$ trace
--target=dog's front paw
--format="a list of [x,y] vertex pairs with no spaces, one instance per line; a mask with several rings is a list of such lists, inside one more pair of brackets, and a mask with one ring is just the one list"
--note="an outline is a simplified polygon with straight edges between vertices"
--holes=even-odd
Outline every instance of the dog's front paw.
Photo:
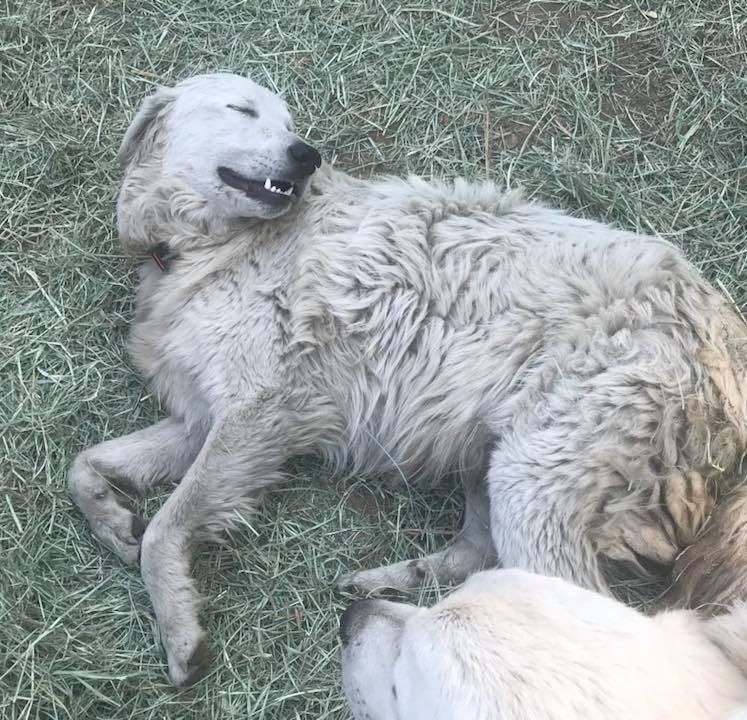
[[100,542],[115,553],[123,562],[132,567],[138,566],[140,557],[141,542],[146,526],[142,519],[116,501],[111,501],[106,513],[102,512],[96,517],[90,520],[91,527],[94,535]]
[[145,531],[145,524],[131,509],[123,496],[111,485],[109,481],[92,463],[85,452],[78,455],[71,466],[68,478],[68,485],[73,499],[87,520],[94,535],[100,542],[115,553],[122,561],[131,566],[136,566],[139,562],[141,541]]
[[210,647],[206,634],[201,630],[198,634],[179,638],[166,638],[164,644],[167,655],[169,679],[176,687],[187,687],[192,686],[208,674],[211,668],[214,654]]

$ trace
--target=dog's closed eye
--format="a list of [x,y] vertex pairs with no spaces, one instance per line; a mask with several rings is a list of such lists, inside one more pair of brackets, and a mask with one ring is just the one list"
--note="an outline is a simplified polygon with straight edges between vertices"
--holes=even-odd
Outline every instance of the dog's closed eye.
[[253,118],[258,118],[258,113],[254,108],[247,106],[240,106],[229,104],[226,106],[231,109],[246,115]]

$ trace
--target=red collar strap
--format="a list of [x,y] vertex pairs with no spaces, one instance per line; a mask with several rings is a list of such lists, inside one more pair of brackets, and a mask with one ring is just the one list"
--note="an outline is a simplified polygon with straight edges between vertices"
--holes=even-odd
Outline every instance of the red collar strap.
[[150,255],[157,266],[162,272],[166,272],[168,268],[168,264],[167,262],[170,256],[169,249],[165,243],[160,243],[151,251]]

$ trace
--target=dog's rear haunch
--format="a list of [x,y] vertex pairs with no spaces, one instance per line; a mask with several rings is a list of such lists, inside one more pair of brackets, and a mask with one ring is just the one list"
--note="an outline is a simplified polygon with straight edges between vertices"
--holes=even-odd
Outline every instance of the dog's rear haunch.
[[[624,232],[522,200],[490,183],[424,181],[418,178],[357,180],[322,163],[318,153],[295,134],[290,114],[276,94],[231,74],[196,77],[148,97],[124,138],[121,155],[126,169],[117,209],[123,249],[143,262],[131,346],[133,358],[170,414],[158,424],[85,450],[72,463],[70,491],[100,541],[132,565],[139,563],[153,603],[174,683],[192,683],[204,669],[206,638],[197,617],[201,601],[189,573],[194,543],[216,537],[280,477],[283,464],[293,453],[318,452],[336,466],[375,475],[394,470],[407,480],[458,478],[466,488],[465,529],[447,549],[430,557],[351,574],[339,584],[366,592],[383,587],[415,587],[431,571],[442,582],[456,582],[495,562],[568,579],[608,594],[618,579],[670,581],[669,603],[725,603],[743,592],[747,543],[733,542],[745,534],[740,465],[745,448],[745,325],[674,246],[660,239]],[[123,504],[113,485],[135,492],[180,479],[179,485],[147,527]],[[147,258],[159,246],[159,264]]]
[[701,399],[691,420],[700,434],[707,433],[694,444],[708,449],[707,464],[713,477],[709,493],[714,495],[715,507],[696,530],[696,535],[676,559],[669,588],[660,602],[665,607],[700,608],[716,614],[736,601],[747,598],[747,487],[744,483],[745,477],[744,457],[747,438],[747,348],[744,323],[726,308],[720,316],[714,319],[709,335],[696,357],[708,369],[714,395]]

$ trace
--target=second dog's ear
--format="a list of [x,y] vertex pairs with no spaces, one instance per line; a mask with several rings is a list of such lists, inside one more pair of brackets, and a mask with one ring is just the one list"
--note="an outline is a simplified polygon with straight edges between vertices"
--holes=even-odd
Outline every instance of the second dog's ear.
[[159,87],[156,92],[144,99],[137,114],[129,126],[126,132],[119,150],[118,159],[122,165],[127,164],[131,159],[145,132],[150,124],[164,108],[170,104],[176,98],[176,93],[172,88],[164,87]]

